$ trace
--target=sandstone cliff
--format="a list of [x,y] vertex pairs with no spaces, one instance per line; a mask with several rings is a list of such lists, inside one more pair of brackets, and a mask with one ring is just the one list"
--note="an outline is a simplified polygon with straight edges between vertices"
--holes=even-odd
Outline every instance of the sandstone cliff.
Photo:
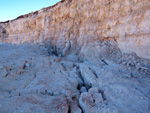
[[150,113],[150,21],[150,0],[62,0],[62,1],[53,6],[25,15],[20,16],[14,20],[0,23],[0,50],[0,113],[33,113],[37,112],[42,113]]
[[64,49],[68,41],[71,45],[72,49],[76,49],[88,41],[102,40],[107,40],[114,39],[117,41],[118,45],[122,52],[129,52],[127,53],[135,52],[138,56],[146,58],[150,58],[150,21],[149,23],[150,15],[150,0],[123,0],[125,1],[117,0],[62,0],[62,1],[53,6],[46,8],[40,10],[26,15],[23,15],[14,20],[9,21],[2,23],[0,23],[0,27],[1,31],[0,36],[1,42],[9,42],[19,44],[26,42],[31,43],[40,43],[47,42],[57,46],[59,49]]

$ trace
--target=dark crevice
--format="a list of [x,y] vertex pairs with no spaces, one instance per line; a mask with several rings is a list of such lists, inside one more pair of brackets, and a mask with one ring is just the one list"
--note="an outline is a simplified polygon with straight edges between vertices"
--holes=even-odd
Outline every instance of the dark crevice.
[[56,56],[58,56],[58,50],[56,46],[55,45],[52,51],[52,55],[53,54]]
[[63,75],[62,71],[60,69],[60,73]]
[[99,94],[100,92],[104,101],[107,100],[107,99],[104,94],[104,91],[103,91],[99,89]]
[[61,63],[62,68],[63,66],[64,71],[67,71],[66,67],[64,63]]
[[93,103],[95,103],[95,99],[93,97]]
[[68,109],[68,113],[71,113],[71,102],[68,98],[67,100]]
[[[84,78],[83,77],[79,66],[76,66],[77,70],[77,74],[80,79],[82,80],[83,84],[81,86],[79,83],[77,89],[80,90],[82,88],[80,87],[84,87],[88,90],[87,91],[91,88],[92,88],[92,83],[85,83]],[[97,78],[98,78],[97,74],[91,70],[95,76]]]
[[71,107],[72,106],[68,105],[68,113],[71,113]]
[[90,83],[89,85],[84,83],[85,88],[86,86],[87,92],[91,87],[92,89],[92,84]]
[[8,73],[7,73],[3,76],[6,77],[8,76]]
[[1,32],[5,34],[6,32],[7,31],[3,31]]
[[103,62],[107,65],[109,64],[103,59],[104,60],[100,60]]
[[81,110],[81,113],[84,113],[82,108],[79,104],[78,106]]
[[19,93],[19,96],[21,96],[21,93]]
[[83,81],[84,81],[83,77],[81,73],[80,67],[76,65],[75,65],[77,69],[77,74],[79,78]]
[[78,83],[77,89],[80,90],[81,88],[81,87]]
[[79,83],[77,89],[80,90],[82,86],[85,86],[84,79],[81,73],[80,67],[76,65],[75,66],[77,70],[77,74],[80,79],[83,83],[82,85],[80,84]]
[[62,49],[57,47],[56,45],[54,46],[49,43],[45,43],[44,45],[45,49],[46,47],[47,49],[48,56],[54,56],[52,55],[60,57],[61,56],[62,58]]
[[91,70],[95,76],[97,79],[98,77],[98,76],[95,71],[90,68],[88,69]]
[[23,69],[27,68],[26,67],[26,65],[27,61],[25,61],[22,68]]

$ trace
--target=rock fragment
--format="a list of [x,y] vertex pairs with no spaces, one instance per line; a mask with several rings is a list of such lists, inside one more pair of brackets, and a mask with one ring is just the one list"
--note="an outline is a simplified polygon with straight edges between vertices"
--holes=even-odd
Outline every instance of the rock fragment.
[[83,85],[80,90],[81,93],[87,92],[87,90]]

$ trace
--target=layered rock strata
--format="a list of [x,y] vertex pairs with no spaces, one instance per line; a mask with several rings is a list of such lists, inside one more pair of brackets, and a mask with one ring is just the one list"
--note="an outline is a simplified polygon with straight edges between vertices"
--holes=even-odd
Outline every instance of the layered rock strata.
[[117,0],[62,0],[62,1],[53,6],[46,8],[40,10],[26,15],[23,15],[13,20],[1,23],[0,24],[0,36],[1,42],[9,42],[17,44],[21,44],[26,42],[29,43],[49,43],[53,46],[57,46],[61,52],[64,50],[63,54],[65,55],[67,53],[67,49],[75,50],[77,51],[81,49],[82,45],[86,45],[87,42],[93,42],[91,41],[101,40],[101,41],[113,39],[118,43],[118,45],[122,52],[129,53],[135,53],[139,56],[145,58],[150,58],[150,24],[149,20],[150,16],[150,0],[123,0],[125,1]]

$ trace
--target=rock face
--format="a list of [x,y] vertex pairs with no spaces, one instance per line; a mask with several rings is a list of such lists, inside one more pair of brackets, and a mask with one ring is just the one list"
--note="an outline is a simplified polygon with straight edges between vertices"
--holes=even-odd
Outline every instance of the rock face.
[[123,0],[125,1],[117,0],[62,0],[62,1],[53,6],[25,15],[23,15],[14,20],[5,22],[0,24],[0,36],[1,42],[9,42],[19,44],[26,42],[31,43],[49,43],[53,46],[57,46],[65,55],[68,52],[67,49],[70,48],[74,51],[79,51],[82,47],[84,45],[88,42],[99,40],[103,41],[106,40],[114,39],[117,43],[122,52],[129,53],[135,53],[139,56],[145,58],[150,58],[150,24],[149,20],[150,16],[150,0]]
[[0,51],[0,113],[150,113],[150,40],[149,36],[150,32],[150,25],[149,21],[150,15],[150,0],[84,0],[62,0],[62,1],[53,6],[25,15],[21,16],[14,20],[0,23]]

